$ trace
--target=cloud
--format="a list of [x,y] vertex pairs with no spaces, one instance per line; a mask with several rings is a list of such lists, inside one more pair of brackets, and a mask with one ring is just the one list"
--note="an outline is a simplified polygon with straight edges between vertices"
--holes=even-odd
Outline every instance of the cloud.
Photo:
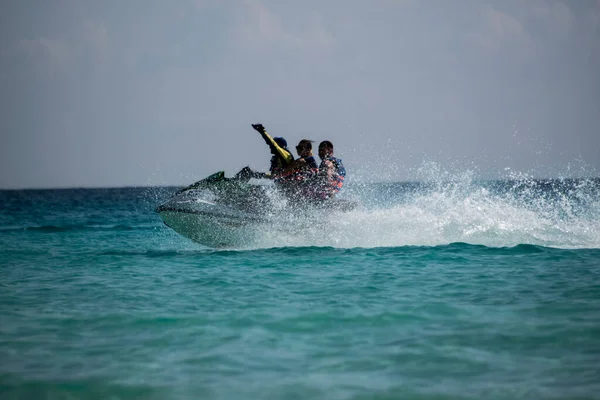
[[515,18],[507,14],[497,10],[491,6],[487,6],[482,13],[483,18],[487,28],[488,38],[497,41],[505,40],[506,41],[521,40],[525,35],[525,31],[522,24]]
[[108,60],[110,48],[110,44],[108,36],[108,30],[103,24],[90,20],[86,20],[83,24],[82,46],[94,57],[96,62],[105,62]]
[[27,62],[31,63],[39,71],[46,73],[66,72],[73,59],[73,53],[67,41],[58,39],[42,37],[35,39],[22,39],[18,41],[16,47],[17,53],[25,56]]
[[532,36],[526,31],[524,26],[517,18],[499,10],[490,5],[486,5],[480,12],[481,21],[479,25],[478,30],[468,35],[469,39],[478,46],[483,49],[490,52],[497,52],[510,51],[513,55],[517,56],[521,59],[531,58],[536,50],[536,45]]
[[533,6],[532,11],[532,15],[544,21],[551,27],[553,32],[557,32],[563,35],[568,35],[571,31],[574,20],[572,13],[564,3],[560,2],[554,2],[544,1]]
[[44,76],[69,73],[82,66],[90,65],[98,65],[108,61],[110,50],[110,45],[107,28],[102,24],[91,20],[85,20],[78,29],[77,34],[66,38],[60,37],[50,37],[44,36],[31,39],[27,38],[20,39],[3,51],[2,56],[5,61],[12,58],[24,62],[27,67],[31,67]]
[[282,15],[277,13],[262,2],[255,0],[243,0],[243,21],[238,32],[238,37],[242,43],[252,46],[278,46],[309,49],[328,49],[335,45],[336,41],[332,34],[327,30],[322,18],[318,13],[313,13],[304,18],[300,18],[296,15],[293,19],[294,24],[290,23],[289,26],[294,25],[300,20],[300,28],[295,31],[289,28],[285,22],[290,22]]

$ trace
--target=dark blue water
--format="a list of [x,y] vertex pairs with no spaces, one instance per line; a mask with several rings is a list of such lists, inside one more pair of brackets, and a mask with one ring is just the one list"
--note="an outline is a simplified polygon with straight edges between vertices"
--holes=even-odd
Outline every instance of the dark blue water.
[[0,192],[0,398],[143,399],[600,399],[600,200],[598,179],[569,180],[481,182],[461,178],[442,182],[348,185],[345,195],[360,200],[364,206],[329,224],[326,234],[306,228],[305,235],[265,235],[254,247],[227,251],[210,250],[179,236],[164,225],[154,210],[175,188],[81,189]]

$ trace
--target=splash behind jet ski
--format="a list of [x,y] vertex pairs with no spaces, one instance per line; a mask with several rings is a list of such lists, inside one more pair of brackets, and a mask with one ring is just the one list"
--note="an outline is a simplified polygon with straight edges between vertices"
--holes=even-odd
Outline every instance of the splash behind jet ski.
[[236,248],[251,244],[266,230],[284,231],[288,233],[298,228],[298,234],[302,233],[298,221],[317,223],[332,213],[352,210],[357,204],[345,199],[332,199],[316,201],[290,196],[291,189],[282,190],[275,185],[235,178],[227,178],[222,170],[178,191],[169,199],[155,209],[165,224],[179,234],[203,245],[214,248]]

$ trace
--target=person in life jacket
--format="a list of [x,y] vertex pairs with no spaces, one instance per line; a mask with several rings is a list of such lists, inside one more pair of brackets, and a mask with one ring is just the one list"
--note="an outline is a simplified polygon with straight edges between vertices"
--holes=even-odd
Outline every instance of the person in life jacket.
[[297,144],[296,148],[299,158],[294,161],[290,166],[286,167],[280,175],[279,180],[283,182],[305,182],[318,173],[318,167],[315,159],[312,153],[312,140],[304,139]]
[[275,181],[288,197],[294,200],[302,201],[308,198],[313,198],[312,193],[314,190],[314,180],[317,175],[319,170],[315,159],[312,153],[312,140],[304,139],[297,144],[296,148],[299,158],[297,159],[279,175]]
[[319,167],[318,177],[314,193],[316,198],[321,199],[327,199],[331,198],[340,191],[343,186],[346,174],[346,170],[341,159],[334,157],[333,144],[328,140],[320,142],[318,150],[318,155],[322,161]]
[[248,167],[245,167],[235,175],[235,178],[244,180],[248,180],[251,178],[262,178],[278,180],[281,177],[285,170],[291,167],[294,161],[294,157],[287,148],[287,141],[282,137],[276,137],[272,138],[267,132],[262,124],[252,124],[252,127],[258,132],[259,132],[269,147],[272,155],[270,163],[269,173],[257,172],[252,170]]
[[318,168],[316,161],[312,153],[312,140],[304,139],[300,141],[296,147],[297,152],[299,157],[296,161],[296,168],[300,170],[309,170],[315,172]]

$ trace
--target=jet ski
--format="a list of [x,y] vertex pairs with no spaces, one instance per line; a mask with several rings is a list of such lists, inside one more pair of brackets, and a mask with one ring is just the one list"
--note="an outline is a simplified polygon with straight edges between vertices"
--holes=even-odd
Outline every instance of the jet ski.
[[[224,171],[220,171],[179,190],[170,198],[155,209],[165,224],[179,234],[205,246],[213,248],[237,248],[250,245],[266,230],[270,232],[279,230],[288,232],[301,226],[293,223],[302,220],[312,223],[322,221],[323,217],[335,212],[350,211],[356,207],[356,203],[343,199],[333,199],[317,201],[299,201],[298,198],[288,196],[289,190],[281,190],[270,181],[266,183],[243,179],[225,177]],[[297,230],[301,235],[302,229]]]

